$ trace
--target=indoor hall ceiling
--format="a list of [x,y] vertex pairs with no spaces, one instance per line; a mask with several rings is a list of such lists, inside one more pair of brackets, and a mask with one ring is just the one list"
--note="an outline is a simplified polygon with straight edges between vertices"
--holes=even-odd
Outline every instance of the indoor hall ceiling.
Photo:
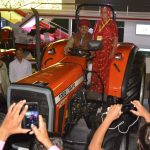
[[89,0],[76,0],[76,4],[87,3],[103,3],[112,5],[115,11],[121,11],[136,12],[150,12],[150,0],[91,0],[93,1]]
[[62,3],[62,0],[0,0],[0,8],[3,9],[1,8],[6,9],[28,9],[32,8],[41,9],[45,9],[60,10],[62,7],[62,5],[57,3]]

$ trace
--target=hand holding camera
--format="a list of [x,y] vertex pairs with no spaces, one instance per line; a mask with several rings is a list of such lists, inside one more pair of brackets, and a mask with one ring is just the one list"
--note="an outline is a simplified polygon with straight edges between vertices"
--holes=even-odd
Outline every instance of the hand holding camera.
[[131,110],[131,112],[137,116],[143,117],[144,118],[146,122],[150,122],[150,114],[149,113],[144,107],[138,100],[135,100],[131,102],[136,108],[138,110],[134,111],[136,110]]
[[121,111],[124,112],[130,112],[128,111],[132,110],[136,111],[137,110],[135,106],[131,103],[126,103],[128,104],[124,104],[122,107]]
[[[0,140],[5,141],[6,141],[9,136],[14,134],[23,133],[21,134],[25,133],[24,134],[30,131],[29,129],[23,129],[25,128],[21,127],[22,121],[28,109],[28,106],[24,104],[26,104],[26,100],[22,100],[20,101],[16,104],[17,103],[14,103],[9,107],[8,112],[6,115],[5,119],[4,119],[0,128],[0,132],[1,132],[0,136]],[[23,107],[24,106],[26,107]]]

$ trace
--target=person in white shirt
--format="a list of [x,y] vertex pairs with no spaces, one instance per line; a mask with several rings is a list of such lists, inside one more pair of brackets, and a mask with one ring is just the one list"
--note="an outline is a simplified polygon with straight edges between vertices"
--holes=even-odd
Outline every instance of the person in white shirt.
[[9,64],[9,77],[11,82],[15,82],[23,78],[32,74],[32,70],[31,63],[25,59],[23,57],[23,50],[21,49],[17,49],[16,52],[16,59]]
[[1,89],[0,93],[4,95],[2,96],[6,96],[7,94],[7,89],[10,84],[10,83],[8,75],[8,71],[5,63],[1,60],[0,61],[0,89],[1,87],[0,91]]
[[9,80],[7,68],[5,62],[4,63],[1,59],[0,62],[0,112],[6,113],[7,111],[7,103],[6,99],[7,95],[7,89],[10,84],[10,81]]

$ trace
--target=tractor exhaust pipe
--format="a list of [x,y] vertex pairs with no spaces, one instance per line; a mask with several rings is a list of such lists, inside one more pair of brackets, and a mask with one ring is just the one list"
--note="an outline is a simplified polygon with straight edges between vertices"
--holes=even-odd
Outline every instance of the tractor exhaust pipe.
[[36,55],[37,69],[40,70],[40,54],[41,56],[40,47],[40,40],[41,42],[40,37],[40,31],[39,18],[39,14],[37,10],[33,8],[31,8],[34,14],[36,22]]

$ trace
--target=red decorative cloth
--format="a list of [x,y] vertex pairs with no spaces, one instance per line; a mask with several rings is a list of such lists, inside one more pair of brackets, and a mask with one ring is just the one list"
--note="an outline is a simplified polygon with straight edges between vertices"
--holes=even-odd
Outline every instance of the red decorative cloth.
[[[118,32],[116,23],[111,19],[109,18],[108,20],[104,22],[104,20],[102,19],[98,21],[97,22],[94,29],[93,35],[93,39],[96,40],[102,40],[102,49],[95,52],[95,56],[93,60],[92,67],[92,71],[97,72],[97,76],[94,72],[92,75],[91,80],[91,90],[97,92],[95,93],[100,93],[102,92],[102,88],[101,83],[98,77],[99,76],[100,76],[104,84],[104,87],[106,87],[107,80],[109,72],[109,67],[111,59],[110,58],[111,53],[114,47],[117,48],[117,42],[114,46],[114,38],[118,37]],[[108,14],[110,15],[109,11]]]

